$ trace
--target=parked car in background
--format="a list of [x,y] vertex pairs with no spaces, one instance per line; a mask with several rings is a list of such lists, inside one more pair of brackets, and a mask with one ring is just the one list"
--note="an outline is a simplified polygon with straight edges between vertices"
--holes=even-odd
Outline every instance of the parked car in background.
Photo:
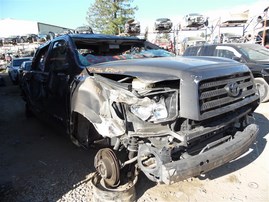
[[21,80],[21,79],[23,75],[24,74],[29,71],[31,70],[31,66],[32,62],[31,60],[27,61],[22,62],[22,63],[18,69],[18,81],[20,84]]
[[19,80],[19,71],[18,73],[19,68],[24,61],[31,61],[32,59],[32,57],[23,57],[21,58],[13,58],[9,66],[7,66],[8,70],[8,73],[11,80],[13,84],[18,84]]
[[183,38],[181,42],[180,41],[181,47],[181,54],[185,51],[187,47],[201,45],[205,44],[206,42],[205,38],[197,36],[191,36]]
[[17,45],[15,44],[26,42],[26,36],[10,36],[2,39],[4,40],[3,42],[4,44],[8,44]]
[[265,31],[263,27],[255,29],[256,30],[249,31],[245,33],[244,40],[245,42],[252,43],[261,44],[262,46],[263,39],[263,35],[265,32],[265,36],[264,40],[265,40],[263,45],[267,48],[269,48],[269,24],[267,24],[267,28],[266,26]]
[[34,34],[27,34],[26,37],[26,41],[24,42],[35,43],[33,42],[38,42],[39,38],[38,35]]
[[183,22],[181,23],[181,27],[184,28],[190,28],[194,27],[195,28],[203,26],[206,22],[206,20],[202,14],[196,13],[192,13],[185,15],[183,18]]
[[222,165],[236,158],[245,152],[255,140],[258,132],[258,127],[253,121],[252,115],[259,103],[259,97],[250,70],[243,64],[223,58],[200,58],[188,59],[181,57],[176,57],[171,53],[162,49],[158,46],[138,37],[128,37],[92,34],[76,34],[59,36],[39,47],[33,59],[31,70],[23,75],[21,85],[23,98],[26,103],[26,115],[33,114],[54,124],[58,124],[58,129],[62,128],[76,145],[99,148],[93,163],[100,177],[104,183],[103,189],[116,189],[120,184],[122,178],[127,179],[131,175],[137,175],[137,171],[142,171],[152,181],[169,184],[206,172]]
[[125,24],[125,27],[124,32],[130,35],[135,35],[140,34],[140,22],[133,19],[128,20]]
[[[261,44],[262,44],[263,38],[264,30],[258,31],[257,29],[256,42],[256,43]],[[269,48],[269,28],[267,27],[265,31],[264,44],[265,47]]]
[[75,33],[82,34],[87,34],[85,33],[89,34],[93,33],[93,31],[91,27],[86,25],[78,27],[75,29]]
[[239,35],[240,34],[228,33],[221,33],[220,39],[220,43],[242,43],[244,40],[243,36]]
[[172,41],[169,39],[161,37],[162,38],[156,38],[154,42],[154,44],[155,44],[164,49],[170,52],[174,52],[174,49]]
[[172,21],[168,18],[159,18],[157,19],[156,20],[154,26],[155,30],[158,31],[171,31],[173,25]]
[[3,44],[9,44],[16,45],[18,42],[18,36],[11,36],[3,38]]
[[255,82],[259,91],[261,102],[265,102],[269,100],[269,50],[262,46],[258,44],[234,43],[236,44],[217,44],[207,45],[188,47],[183,54],[183,56],[212,56],[223,57],[233,59],[242,63],[246,64],[252,72],[255,78]]

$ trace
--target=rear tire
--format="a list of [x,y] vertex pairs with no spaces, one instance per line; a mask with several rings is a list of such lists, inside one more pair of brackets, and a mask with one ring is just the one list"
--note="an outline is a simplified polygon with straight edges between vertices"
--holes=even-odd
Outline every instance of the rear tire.
[[255,78],[254,81],[255,79],[255,83],[260,95],[260,101],[264,103],[265,102],[269,100],[269,86],[267,82],[262,78]]

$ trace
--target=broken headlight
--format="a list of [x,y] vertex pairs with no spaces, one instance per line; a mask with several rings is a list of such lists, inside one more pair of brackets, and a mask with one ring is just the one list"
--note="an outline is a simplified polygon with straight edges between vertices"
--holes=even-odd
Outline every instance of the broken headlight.
[[164,99],[163,97],[159,99],[158,102],[151,100],[153,101],[144,105],[134,104],[130,106],[130,111],[142,120],[145,121],[157,121],[168,117],[168,113],[167,109],[165,105]]

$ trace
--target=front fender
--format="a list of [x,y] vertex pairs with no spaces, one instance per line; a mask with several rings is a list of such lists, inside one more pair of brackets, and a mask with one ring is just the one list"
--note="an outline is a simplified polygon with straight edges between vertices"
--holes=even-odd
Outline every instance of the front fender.
[[110,98],[113,97],[110,92],[113,92],[112,87],[106,82],[102,82],[94,77],[90,76],[80,82],[76,88],[71,99],[71,111],[76,112],[82,115],[93,124],[95,128],[99,134],[105,137],[111,137],[123,135],[125,132],[125,124],[123,120],[118,117],[114,110],[112,106],[114,100]]

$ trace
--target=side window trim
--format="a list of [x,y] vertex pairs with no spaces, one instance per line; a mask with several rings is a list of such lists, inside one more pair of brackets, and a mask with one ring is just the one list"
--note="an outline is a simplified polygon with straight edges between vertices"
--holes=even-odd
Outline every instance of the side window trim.
[[232,47],[226,46],[216,46],[216,47],[217,52],[219,50],[225,50],[233,52],[233,53],[235,56],[240,58],[242,56],[237,50]]
[[38,58],[34,61],[35,63],[36,64],[32,65],[32,70],[35,71],[42,71],[43,73],[44,69],[45,64],[44,63],[48,53],[49,47],[51,45],[47,45],[38,50],[38,52],[36,52],[37,55],[33,57]]
[[54,41],[51,45],[51,50],[48,56],[48,57],[45,70],[46,72],[53,71],[58,71],[65,70],[61,68],[67,67],[68,66],[64,65],[70,63],[68,62],[69,56],[68,58],[68,53],[67,48],[68,50],[67,41],[63,39],[58,39],[60,40]]

